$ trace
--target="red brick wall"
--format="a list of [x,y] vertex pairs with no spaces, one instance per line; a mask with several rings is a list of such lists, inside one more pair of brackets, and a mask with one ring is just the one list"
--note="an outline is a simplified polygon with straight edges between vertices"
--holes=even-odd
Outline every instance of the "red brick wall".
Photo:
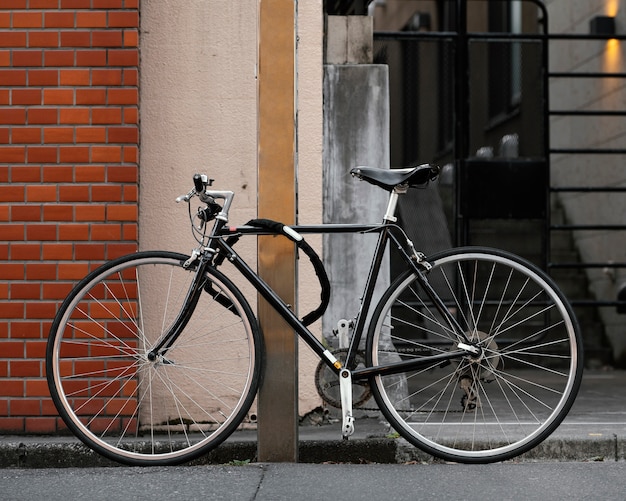
[[138,132],[138,50],[139,0],[0,0],[0,432],[51,432],[60,424],[46,386],[44,360],[48,330],[57,307],[74,283],[102,261],[137,249]]

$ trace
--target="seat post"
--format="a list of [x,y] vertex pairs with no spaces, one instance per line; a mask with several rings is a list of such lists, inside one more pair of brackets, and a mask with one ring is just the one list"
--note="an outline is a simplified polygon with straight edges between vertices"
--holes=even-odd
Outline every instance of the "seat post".
[[393,191],[390,194],[387,208],[386,212],[384,216],[384,222],[390,222],[394,223],[397,221],[397,217],[395,215],[399,195],[406,193],[408,190],[408,185],[402,184],[394,187]]

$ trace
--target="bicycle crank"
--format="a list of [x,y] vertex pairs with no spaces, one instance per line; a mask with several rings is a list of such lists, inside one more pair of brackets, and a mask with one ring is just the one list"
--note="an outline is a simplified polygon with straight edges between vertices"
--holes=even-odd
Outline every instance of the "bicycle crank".
[[[320,361],[315,372],[315,385],[319,395],[327,404],[340,409],[342,405],[340,391],[340,382],[336,373],[329,368],[326,363]],[[356,408],[361,407],[371,398],[371,388],[366,380],[351,380],[352,394],[352,406]],[[331,352],[343,364],[347,356],[347,349],[341,349]],[[357,352],[356,359],[357,367],[364,367],[364,354],[361,352]]]

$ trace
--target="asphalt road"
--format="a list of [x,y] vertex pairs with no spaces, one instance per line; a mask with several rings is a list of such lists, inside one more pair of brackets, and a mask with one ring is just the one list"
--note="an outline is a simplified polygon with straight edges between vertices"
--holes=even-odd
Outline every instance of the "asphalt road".
[[0,470],[0,498],[4,500],[55,501],[84,500],[195,500],[317,500],[327,498],[343,500],[481,500],[525,500],[626,500],[626,462],[599,462],[579,463],[545,462],[541,463],[506,463],[487,465],[425,464],[384,465],[378,464],[355,465],[337,464],[264,464],[155,468],[122,468],[8,469]]

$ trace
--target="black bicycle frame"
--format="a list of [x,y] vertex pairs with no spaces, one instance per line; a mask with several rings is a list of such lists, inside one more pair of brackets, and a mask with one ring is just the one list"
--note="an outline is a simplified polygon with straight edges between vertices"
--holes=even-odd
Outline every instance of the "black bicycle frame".
[[[357,315],[354,333],[350,342],[345,364],[348,369],[352,369],[352,379],[363,379],[378,375],[386,375],[426,366],[435,363],[440,363],[469,354],[466,350],[461,349],[432,356],[427,356],[417,359],[358,369],[353,367],[358,347],[366,325],[367,316],[373,297],[376,280],[379,273],[388,241],[394,243],[403,259],[412,267],[421,286],[434,303],[439,312],[446,320],[453,331],[468,345],[472,345],[456,319],[430,285],[420,264],[408,254],[392,230],[402,231],[398,226],[387,224],[377,225],[326,224],[322,225],[291,226],[291,229],[300,234],[371,233],[379,234],[361,304]],[[235,251],[227,241],[227,237],[245,235],[268,235],[267,230],[249,226],[218,228],[213,241],[215,246],[254,287],[258,292],[280,315],[321,359],[333,370],[338,373],[342,367],[332,354],[306,327],[289,307],[250,267]]]

